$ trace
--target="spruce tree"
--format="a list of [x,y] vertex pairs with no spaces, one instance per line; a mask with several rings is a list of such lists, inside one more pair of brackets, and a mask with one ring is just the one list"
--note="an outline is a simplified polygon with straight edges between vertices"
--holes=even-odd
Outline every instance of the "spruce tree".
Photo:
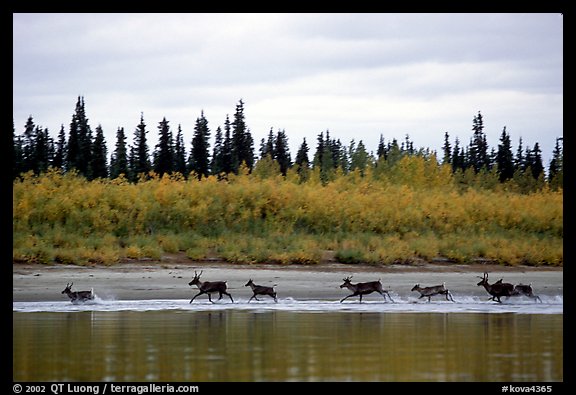
[[333,151],[329,131],[327,130],[325,139],[322,145],[322,151],[320,155],[320,164],[319,162],[320,170],[320,178],[323,184],[326,184],[334,178],[334,171],[335,167],[333,157]]
[[335,170],[339,168],[345,173],[347,173],[349,169],[349,163],[348,156],[346,150],[344,146],[339,139],[330,141],[330,147],[331,147],[333,166]]
[[413,155],[415,152],[414,148],[413,143],[410,139],[409,135],[407,133],[405,136],[404,150],[403,150],[406,154],[411,155]]
[[208,122],[204,115],[203,110],[200,117],[196,121],[192,142],[192,146],[189,161],[189,166],[190,172],[194,172],[198,179],[206,177],[210,174],[210,167],[209,144],[210,132],[208,126]]
[[510,137],[506,131],[506,126],[504,126],[502,133],[500,137],[500,142],[496,156],[496,162],[498,170],[499,180],[500,182],[504,182],[512,178],[514,174],[514,162],[510,139]]
[[36,130],[36,126],[34,123],[33,118],[30,114],[25,125],[25,129],[23,134],[22,149],[22,165],[21,172],[27,172],[34,169],[36,167],[35,162],[35,158]]
[[563,139],[564,138],[560,137],[556,139],[555,147],[553,151],[553,156],[550,162],[549,166],[548,179],[550,184],[553,189],[563,188],[563,146],[559,145],[561,140],[563,143]]
[[297,152],[295,160],[295,164],[302,168],[306,167],[307,169],[309,166],[309,160],[308,155],[309,149],[305,138],[304,138],[302,143],[299,148]]
[[244,108],[244,104],[242,100],[240,100],[236,107],[236,111],[234,115],[234,119],[232,123],[232,145],[231,149],[232,159],[232,167],[234,172],[237,174],[241,164],[245,163],[249,170],[251,171],[254,165],[254,142],[250,132],[245,122]]
[[387,165],[388,168],[392,168],[402,157],[403,153],[400,147],[396,138],[393,138],[391,142],[388,143],[387,148],[387,157],[386,161]]
[[526,169],[523,148],[523,142],[522,137],[520,137],[518,146],[514,162],[515,170],[515,172],[522,172]]
[[52,162],[54,152],[54,148],[52,140],[49,135],[48,129],[43,129],[38,126],[35,129],[35,140],[32,149],[31,163],[32,169],[36,175],[46,171]]
[[58,141],[56,142],[55,153],[52,166],[60,170],[64,170],[66,155],[66,150],[67,146],[66,141],[66,137],[64,125],[61,125],[60,131],[58,135]]
[[325,142],[324,138],[324,134],[322,131],[317,137],[317,144],[315,153],[313,157],[313,167],[315,168],[319,168],[321,171],[322,162],[324,151],[324,146]]
[[160,177],[166,173],[172,173],[174,169],[175,160],[173,140],[168,121],[165,118],[160,122],[158,127],[159,131],[159,140],[156,146],[153,157],[154,157],[154,164],[153,169]]
[[91,169],[91,179],[102,178],[108,178],[107,155],[107,150],[106,143],[103,131],[101,125],[98,125],[95,130],[96,134],[93,144],[92,158]]
[[233,161],[233,152],[232,146],[233,146],[231,134],[231,123],[227,114],[224,124],[224,138],[222,146],[222,150],[221,159],[222,168],[221,172],[227,174],[234,172]]
[[452,160],[452,171],[455,172],[459,169],[463,171],[464,169],[464,163],[463,158],[461,161],[460,143],[458,138],[456,138],[451,158]]
[[472,131],[473,129],[473,135],[470,142],[468,154],[468,161],[477,174],[482,168],[490,169],[489,163],[488,147],[485,135],[483,131],[484,128],[482,115],[479,111],[478,114],[474,117]]
[[288,138],[284,130],[278,130],[276,137],[274,141],[273,158],[278,162],[280,169],[281,175],[286,176],[287,172],[291,165],[291,156],[289,151],[289,147]]
[[71,171],[77,168],[77,163],[80,159],[80,145],[79,140],[77,122],[76,117],[74,114],[70,124],[68,142],[66,149],[65,171]]
[[365,171],[369,163],[369,155],[366,149],[362,140],[360,140],[358,145],[350,155],[350,170],[353,171],[357,169],[359,170],[361,175],[364,176]]
[[174,153],[174,171],[179,173],[186,177],[187,177],[187,173],[186,156],[185,148],[181,126],[182,125],[178,125],[178,129],[176,138],[175,142]]
[[261,139],[260,153],[260,157],[261,159],[268,155],[272,158],[274,159],[275,157],[275,140],[273,131],[272,127],[269,132],[267,140]]
[[124,129],[119,127],[116,134],[116,141],[115,150],[112,155],[110,165],[110,178],[114,179],[118,177],[123,173],[126,178],[130,179],[132,178],[129,172],[128,159],[128,155],[126,143],[126,138],[125,134]]
[[444,138],[443,153],[443,164],[451,164],[452,162],[452,155],[451,148],[449,140],[449,136],[448,132],[445,132]]
[[141,177],[147,177],[152,168],[150,160],[146,134],[147,134],[146,125],[144,122],[143,114],[141,114],[140,123],[138,124],[134,133],[134,142],[130,149],[129,160],[130,172],[133,181],[137,181]]
[[296,155],[295,162],[296,169],[299,177],[299,182],[304,182],[308,179],[309,175],[309,163],[310,163],[308,155],[309,149],[305,137],[302,143],[299,148]]
[[531,169],[533,178],[538,179],[544,172],[544,168],[541,154],[541,150],[537,141],[531,151],[531,155],[529,165]]
[[67,171],[75,169],[83,176],[90,178],[91,174],[90,166],[92,161],[92,133],[86,116],[84,100],[83,96],[78,96],[75,110],[70,125],[68,144],[67,148],[66,167]]
[[223,138],[222,131],[220,126],[218,126],[215,133],[215,138],[213,151],[211,164],[210,168],[211,170],[211,174],[219,176],[223,171],[223,142],[224,144]]
[[387,155],[387,152],[383,135],[381,133],[377,150],[377,155],[378,159],[382,158],[386,159]]

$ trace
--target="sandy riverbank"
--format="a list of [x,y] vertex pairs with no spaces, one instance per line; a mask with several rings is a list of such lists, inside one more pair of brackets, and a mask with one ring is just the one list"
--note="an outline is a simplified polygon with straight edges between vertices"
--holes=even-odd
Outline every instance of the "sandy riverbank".
[[68,300],[61,292],[70,281],[74,283],[73,290],[93,290],[101,299],[128,300],[159,299],[189,299],[198,292],[196,287],[187,286],[196,271],[203,270],[202,281],[227,281],[229,292],[236,298],[249,298],[253,293],[244,285],[251,277],[256,284],[271,286],[275,285],[279,298],[289,297],[305,300],[315,299],[326,300],[338,299],[350,294],[348,290],[339,288],[343,278],[353,274],[353,283],[381,279],[385,289],[402,297],[418,295],[410,291],[414,284],[419,283],[423,286],[437,285],[444,282],[454,295],[478,296],[487,295],[483,288],[476,285],[483,272],[488,272],[492,282],[501,278],[510,283],[532,283],[535,293],[542,295],[563,295],[563,268],[509,267],[477,264],[469,265],[439,264],[374,266],[370,265],[346,265],[331,263],[311,266],[249,265],[234,265],[217,262],[198,263],[164,262],[148,262],[144,263],[122,263],[111,266],[31,265],[13,264],[13,301],[49,301]]

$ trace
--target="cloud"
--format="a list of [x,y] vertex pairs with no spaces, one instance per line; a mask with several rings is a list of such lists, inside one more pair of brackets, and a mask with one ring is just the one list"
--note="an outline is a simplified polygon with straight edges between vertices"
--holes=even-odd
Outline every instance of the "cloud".
[[17,133],[31,113],[36,121],[56,134],[62,124],[69,125],[77,95],[84,95],[91,125],[102,124],[111,151],[117,127],[124,126],[129,138],[143,111],[152,136],[158,123],[165,115],[173,127],[182,124],[187,145],[190,141],[195,120],[203,109],[212,130],[223,124],[226,114],[232,114],[240,97],[246,102],[246,118],[257,143],[271,128],[285,128],[292,145],[298,145],[305,136],[312,147],[317,134],[328,129],[345,144],[363,139],[374,151],[380,134],[401,140],[408,132],[417,146],[440,148],[445,130],[467,143],[474,114],[482,110],[490,145],[495,147],[502,128],[525,137],[525,141],[539,141],[545,154],[552,151],[555,137],[562,134],[563,56],[562,17],[554,14],[13,14],[13,110]]

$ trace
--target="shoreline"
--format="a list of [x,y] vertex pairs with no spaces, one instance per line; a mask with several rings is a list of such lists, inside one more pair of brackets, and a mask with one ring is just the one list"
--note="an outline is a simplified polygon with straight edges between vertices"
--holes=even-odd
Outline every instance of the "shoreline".
[[251,278],[256,284],[275,287],[279,298],[291,297],[295,299],[309,300],[313,299],[326,300],[340,299],[349,294],[348,290],[339,288],[344,277],[352,276],[352,282],[374,281],[380,279],[385,289],[401,296],[419,296],[410,290],[417,282],[424,287],[445,283],[453,295],[488,296],[485,290],[477,285],[481,274],[488,271],[490,283],[503,278],[505,282],[532,284],[535,294],[546,295],[563,295],[563,267],[506,266],[474,263],[470,264],[430,263],[414,265],[382,265],[323,263],[315,265],[288,265],[264,264],[242,265],[211,261],[184,261],[180,259],[167,259],[159,261],[120,263],[111,266],[97,265],[92,266],[23,264],[13,263],[13,302],[56,301],[68,301],[67,296],[61,294],[67,283],[74,283],[72,291],[91,290],[101,299],[124,300],[169,299],[187,299],[198,293],[198,289],[188,285],[195,271],[203,271],[201,281],[227,281],[228,290],[234,297],[249,298],[253,293],[245,284]]

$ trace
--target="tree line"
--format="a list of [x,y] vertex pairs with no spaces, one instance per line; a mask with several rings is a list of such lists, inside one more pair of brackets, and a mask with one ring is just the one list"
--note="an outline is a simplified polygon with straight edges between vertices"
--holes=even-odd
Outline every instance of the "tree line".
[[[363,176],[369,170],[385,171],[405,156],[436,157],[437,153],[427,148],[416,149],[408,134],[401,142],[394,138],[386,142],[382,134],[375,154],[367,150],[363,142],[352,140],[347,147],[340,140],[331,137],[328,130],[317,135],[315,152],[310,159],[308,143],[304,137],[293,162],[289,151],[288,138],[284,130],[270,131],[266,139],[261,140],[257,159],[252,134],[245,121],[244,102],[239,100],[232,118],[227,115],[223,125],[215,129],[214,146],[210,147],[211,131],[203,111],[196,120],[188,154],[180,124],[174,134],[169,121],[164,118],[158,124],[158,142],[151,154],[148,142],[148,130],[143,113],[133,133],[132,145],[127,143],[127,134],[122,126],[116,131],[116,141],[108,164],[108,150],[102,128],[99,124],[93,131],[86,115],[84,98],[79,95],[67,134],[63,124],[55,141],[50,135],[48,129],[35,124],[32,115],[28,119],[20,135],[13,126],[12,152],[13,179],[17,179],[22,173],[40,174],[52,167],[65,172],[74,171],[88,179],[123,177],[132,182],[147,178],[153,173],[160,175],[178,173],[185,177],[201,178],[214,175],[221,179],[244,170],[261,176],[281,174],[285,177],[290,170],[297,172],[300,181],[306,181],[312,172],[317,171],[323,184],[330,182],[340,173],[358,172]],[[563,188],[563,138],[557,138],[546,176],[539,143],[524,148],[521,137],[514,154],[509,133],[503,128],[497,148],[488,147],[482,115],[479,111],[473,118],[471,138],[468,145],[464,145],[456,138],[452,147],[448,131],[444,135],[443,156],[438,165],[448,165],[460,182],[483,176],[491,177],[501,183],[515,181],[526,192],[548,185],[554,189]]]

